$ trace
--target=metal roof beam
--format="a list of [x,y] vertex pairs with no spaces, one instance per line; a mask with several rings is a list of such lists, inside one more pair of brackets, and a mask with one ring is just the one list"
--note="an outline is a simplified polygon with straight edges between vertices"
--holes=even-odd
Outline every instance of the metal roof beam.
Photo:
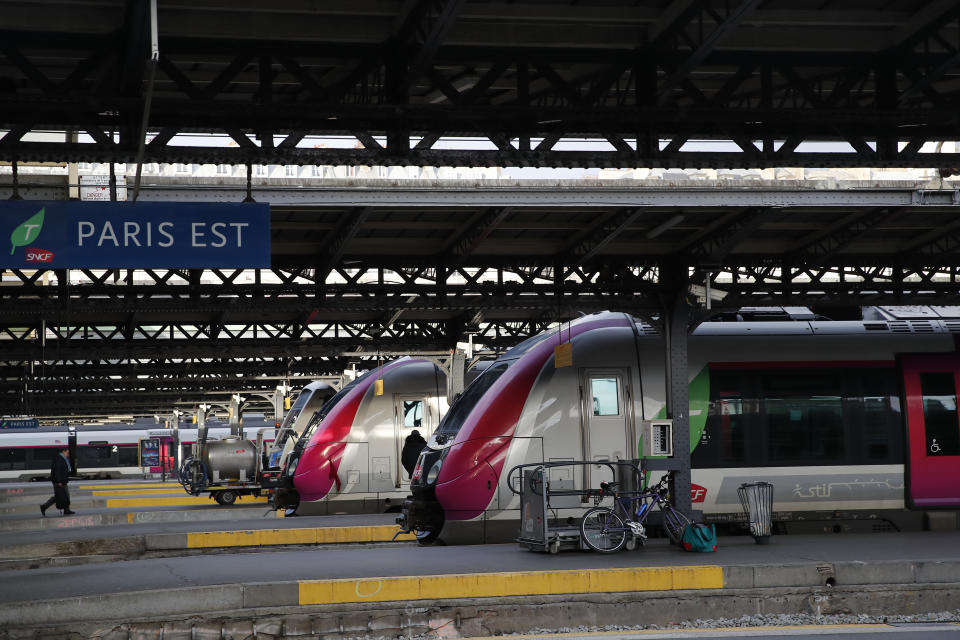
[[724,16],[717,14],[710,6],[709,2],[705,3],[703,7],[705,12],[715,19],[717,23],[714,29],[699,42],[697,48],[688,56],[660,83],[659,90],[662,102],[665,98],[665,92],[687,79],[691,72],[703,62],[721,40],[731,33],[762,0],[742,0],[738,5],[734,7]]

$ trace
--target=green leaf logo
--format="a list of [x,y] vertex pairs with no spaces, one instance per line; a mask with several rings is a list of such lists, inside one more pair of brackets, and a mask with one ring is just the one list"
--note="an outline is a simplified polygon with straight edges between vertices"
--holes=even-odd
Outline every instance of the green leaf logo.
[[39,235],[43,224],[45,209],[41,208],[38,212],[18,226],[11,234],[10,238],[12,245],[10,254],[13,255],[17,247],[25,246],[33,242]]

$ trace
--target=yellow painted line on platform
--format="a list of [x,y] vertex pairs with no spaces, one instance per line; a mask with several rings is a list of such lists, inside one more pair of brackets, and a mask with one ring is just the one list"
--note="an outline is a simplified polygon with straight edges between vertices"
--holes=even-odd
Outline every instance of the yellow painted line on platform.
[[161,487],[182,488],[178,481],[171,481],[164,483],[147,483],[109,484],[110,483],[92,484],[85,484],[71,485],[71,488],[76,489],[90,490],[97,489],[129,489]]
[[148,495],[154,495],[174,493],[184,493],[183,487],[177,485],[175,486],[170,486],[165,489],[131,489],[109,490],[96,490],[89,492],[93,496],[125,496]]
[[[306,544],[356,543],[390,541],[399,529],[394,525],[374,526],[306,528],[247,530],[214,532],[196,532],[187,534],[187,548],[196,548]],[[413,533],[397,536],[397,540],[416,540]]]
[[539,572],[513,572],[482,574],[466,574],[303,581],[299,582],[299,601],[301,605],[390,601],[536,595],[701,589],[723,588],[723,570],[717,566],[672,567],[597,569]]
[[[111,508],[143,507],[160,506],[179,506],[205,504],[217,505],[209,496],[186,496],[180,497],[156,498],[114,498],[106,500],[106,507]],[[267,503],[267,497],[239,496],[236,503]],[[229,506],[223,506],[224,509],[229,509]]]

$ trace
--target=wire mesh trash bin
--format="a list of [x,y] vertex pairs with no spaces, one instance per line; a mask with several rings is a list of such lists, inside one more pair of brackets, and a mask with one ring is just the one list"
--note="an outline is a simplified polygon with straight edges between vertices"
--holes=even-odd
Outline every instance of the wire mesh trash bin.
[[738,489],[738,495],[743,508],[747,512],[750,533],[758,544],[768,544],[772,530],[772,519],[773,485],[767,482],[742,483]]

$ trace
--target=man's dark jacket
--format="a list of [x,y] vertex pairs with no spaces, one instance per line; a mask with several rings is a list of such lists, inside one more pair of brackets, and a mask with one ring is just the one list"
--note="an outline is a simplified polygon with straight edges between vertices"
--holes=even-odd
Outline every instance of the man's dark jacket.
[[401,452],[401,463],[403,467],[408,473],[408,477],[412,476],[412,473],[415,468],[420,453],[427,443],[425,439],[417,433],[416,435],[412,434],[407,437]]
[[51,469],[51,481],[56,484],[59,483],[66,484],[69,480],[69,467],[67,462],[59,452],[53,458]]

